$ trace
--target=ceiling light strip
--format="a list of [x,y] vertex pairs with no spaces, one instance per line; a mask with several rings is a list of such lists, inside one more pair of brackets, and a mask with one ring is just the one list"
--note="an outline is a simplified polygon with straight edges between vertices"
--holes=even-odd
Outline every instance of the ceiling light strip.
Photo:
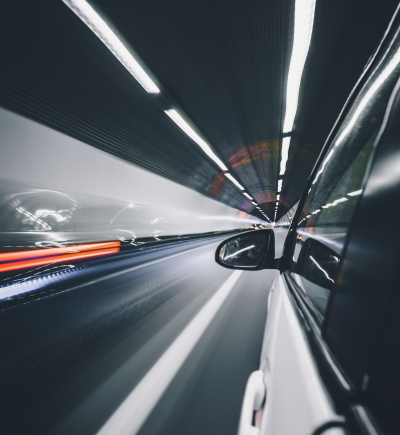
[[160,89],[155,84],[133,56],[132,54],[119,39],[106,23],[88,3],[84,0],[62,0],[96,35],[130,73],[148,93],[159,93]]
[[314,18],[315,4],[315,0],[296,0],[295,7],[294,34],[292,53],[289,70],[286,96],[286,110],[283,133],[288,133],[292,131],[294,121],[297,110],[300,85],[304,67],[310,44]]
[[[286,109],[283,130],[284,135],[292,131],[298,105],[299,93],[302,75],[310,44],[313,26],[315,7],[315,0],[296,0],[295,7],[294,32],[292,55],[289,68],[286,97]],[[281,176],[285,174],[288,157],[291,137],[288,136],[282,139],[282,145],[280,169],[279,175]],[[278,180],[278,192],[280,192],[282,187],[282,180]]]
[[231,182],[232,180],[232,183],[236,185],[239,189],[244,190],[244,188],[231,174],[227,173],[225,173],[225,175]]
[[200,147],[222,170],[227,171],[228,169],[224,164],[215,154],[211,148],[193,129],[182,117],[174,108],[169,110],[165,110],[165,112],[185,133],[200,146]]

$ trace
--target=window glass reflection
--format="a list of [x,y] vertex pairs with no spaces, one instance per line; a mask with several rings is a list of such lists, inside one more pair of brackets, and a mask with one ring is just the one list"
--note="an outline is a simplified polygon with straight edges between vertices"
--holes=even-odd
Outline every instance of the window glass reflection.
[[222,248],[219,255],[219,258],[221,262],[229,266],[236,267],[257,267],[261,265],[266,251],[267,238],[265,234],[254,233],[256,234],[249,234],[241,236],[227,242]]
[[294,278],[300,287],[322,315],[325,313],[327,303],[340,261],[345,240],[357,201],[362,192],[362,184],[364,176],[372,151],[378,128],[371,126],[362,133],[362,142],[360,136],[358,141],[345,140],[338,146],[333,144],[315,177],[303,208],[297,230],[299,237],[295,248],[293,260],[296,262]]

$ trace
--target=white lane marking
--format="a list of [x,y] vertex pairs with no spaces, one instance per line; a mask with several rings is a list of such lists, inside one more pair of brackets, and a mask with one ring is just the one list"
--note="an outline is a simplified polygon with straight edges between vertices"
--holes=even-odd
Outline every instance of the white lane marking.
[[135,435],[139,430],[197,343],[230,293],[243,271],[235,271],[191,321],[144,377],[99,431],[97,435]]

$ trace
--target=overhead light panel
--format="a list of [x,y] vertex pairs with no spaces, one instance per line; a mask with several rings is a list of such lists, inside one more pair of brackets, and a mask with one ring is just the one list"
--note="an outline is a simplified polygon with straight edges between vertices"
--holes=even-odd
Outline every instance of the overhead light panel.
[[62,0],[96,35],[130,73],[148,93],[159,93],[160,90],[151,79],[130,52],[101,17],[97,13],[85,0]]
[[285,173],[287,160],[288,160],[288,156],[290,141],[290,137],[284,137],[282,141],[281,160],[280,167],[280,171],[279,175],[283,175]]
[[[315,0],[296,0],[295,7],[294,32],[293,47],[289,70],[286,95],[286,108],[283,131],[285,133],[289,133],[293,130],[293,125],[297,110],[300,85],[304,67],[310,44],[314,18],[315,4]],[[285,137],[282,141],[282,145],[280,169],[279,175],[284,175],[286,168],[291,137]],[[278,187],[278,192],[280,192],[282,183]]]
[[292,131],[294,121],[297,110],[300,84],[305,63],[309,48],[313,26],[315,6],[315,0],[296,0],[295,7],[294,32],[292,55],[289,68],[286,97],[286,110],[284,124],[284,132],[288,133]]
[[240,189],[243,190],[245,190],[243,186],[230,174],[229,173],[225,173],[225,176]]
[[242,194],[248,198],[248,199],[253,200],[253,199],[250,195],[245,192]]
[[[165,112],[185,133],[200,146],[201,149],[217,164],[222,170],[227,171],[228,169],[224,164],[215,154],[211,148],[190,126],[174,108],[169,110],[165,110]],[[242,191],[245,188],[240,187]],[[237,183],[235,179],[235,184]]]

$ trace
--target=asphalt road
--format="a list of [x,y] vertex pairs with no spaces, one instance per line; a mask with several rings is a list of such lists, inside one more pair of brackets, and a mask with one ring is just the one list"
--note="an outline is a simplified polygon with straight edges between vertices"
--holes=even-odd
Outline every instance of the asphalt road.
[[[60,292],[0,312],[0,329],[4,338],[0,366],[2,373],[1,384],[2,434],[69,434],[123,433],[123,420],[129,421],[127,433],[174,435],[236,434],[246,381],[251,372],[258,369],[262,341],[267,312],[268,291],[278,271],[234,272],[216,265],[213,254],[220,239],[193,242],[136,255],[126,255],[115,261],[111,269],[102,259],[101,271],[86,276],[85,282],[68,286]],[[280,255],[286,231],[276,230],[276,255]],[[122,426],[106,426],[113,420]]]

